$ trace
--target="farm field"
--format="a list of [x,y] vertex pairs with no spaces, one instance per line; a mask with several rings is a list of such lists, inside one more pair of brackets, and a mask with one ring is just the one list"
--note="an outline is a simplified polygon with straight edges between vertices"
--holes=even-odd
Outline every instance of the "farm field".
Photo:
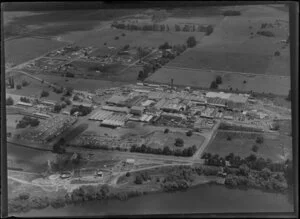
[[[196,40],[200,42],[204,35],[204,32],[195,32],[191,33],[185,32],[169,32],[147,31],[133,31],[114,29],[107,27],[100,31],[96,31],[82,32],[84,31],[73,32],[61,36],[63,40],[71,41],[75,41],[80,46],[91,46],[100,47],[107,43],[107,47],[108,46],[119,48],[124,46],[124,45],[128,44],[132,47],[157,47],[163,43],[168,42],[172,45],[177,44],[185,44],[188,37],[191,36],[195,36]],[[115,37],[119,37],[119,39],[115,41]],[[123,32],[126,36],[121,36]]]
[[27,37],[28,38],[22,38],[18,39],[10,40],[5,43],[5,59],[6,63],[12,63],[16,65],[17,65],[30,60],[34,58],[38,57],[50,51],[61,47],[67,44],[58,41],[43,39],[39,39]]
[[202,69],[175,68],[171,67],[169,68],[163,67],[149,77],[146,81],[158,83],[170,83],[171,78],[175,79],[174,80],[174,85],[190,86],[194,87],[203,88],[209,88],[211,83],[216,77],[218,75],[222,76],[223,83],[218,87],[221,89],[228,89],[232,88],[232,90],[247,91],[247,92],[252,91],[260,93],[273,93],[273,94],[286,96],[288,94],[290,87],[290,78],[288,77],[264,75],[243,74],[231,73],[218,72]]
[[36,97],[40,97],[42,90],[48,91],[49,92],[49,96],[46,98],[53,101],[59,101],[62,95],[60,94],[55,93],[52,88],[45,84],[42,84],[41,82],[20,73],[14,73],[15,82],[16,86],[17,84],[21,84],[22,81],[25,80],[29,83],[26,87],[23,87],[20,89],[19,90],[15,88],[13,89],[8,89],[7,87],[6,92],[8,94],[12,94],[25,96]]
[[52,83],[56,83],[58,85],[63,85],[66,87],[71,87],[77,90],[90,91],[94,91],[100,88],[105,89],[105,88],[118,87],[129,83],[127,82],[116,81],[100,80],[89,79],[75,78],[64,78],[60,76],[49,75],[43,74],[41,74],[37,76],[47,81]]
[[[164,146],[168,146],[172,149],[178,149],[190,147],[194,145],[197,147],[201,146],[202,142],[204,141],[204,137],[199,135],[186,136],[186,134],[184,133],[178,132],[174,132],[168,133],[166,134],[161,131],[157,131],[146,136],[146,145],[151,147],[154,148],[163,148]],[[182,147],[178,147],[174,146],[176,138],[182,138],[184,142],[184,146]]]
[[[264,140],[263,144],[258,144],[255,142],[257,134],[241,133],[231,133],[219,131],[216,136],[212,143],[206,148],[205,152],[213,154],[218,154],[225,157],[225,156],[232,152],[236,155],[238,155],[242,157],[246,157],[250,155],[250,154],[254,154],[258,157],[262,157],[265,159],[270,158],[272,161],[277,162],[283,161],[287,158],[292,159],[292,137],[284,135],[264,134]],[[253,145],[257,145],[259,148],[256,153],[251,150]],[[228,135],[232,137],[231,141],[226,140]],[[281,144],[284,148],[285,157],[283,157],[283,150]]]

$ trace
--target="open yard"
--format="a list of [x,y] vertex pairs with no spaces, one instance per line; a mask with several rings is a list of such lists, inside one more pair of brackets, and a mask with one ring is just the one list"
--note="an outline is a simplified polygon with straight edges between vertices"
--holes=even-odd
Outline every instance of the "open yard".
[[[157,131],[148,135],[144,138],[146,139],[145,144],[153,148],[162,148],[166,146],[168,146],[172,149],[178,149],[190,147],[194,145],[198,148],[202,143],[204,141],[204,137],[199,135],[186,136],[186,134],[181,132],[176,132],[164,133],[161,131]],[[184,143],[183,147],[178,147],[174,145],[177,138],[181,138],[184,142]]]
[[[232,152],[236,155],[243,157],[247,157],[251,154],[255,154],[257,157],[270,158],[272,161],[277,162],[283,161],[288,158],[291,159],[292,155],[292,137],[284,135],[268,134],[263,134],[264,142],[261,144],[256,143],[256,138],[259,134],[237,133],[219,131],[216,136],[212,143],[206,148],[205,152],[213,154],[218,154],[224,157]],[[258,150],[256,153],[252,151],[253,144],[258,146]],[[227,136],[231,136],[232,140],[227,140]]]

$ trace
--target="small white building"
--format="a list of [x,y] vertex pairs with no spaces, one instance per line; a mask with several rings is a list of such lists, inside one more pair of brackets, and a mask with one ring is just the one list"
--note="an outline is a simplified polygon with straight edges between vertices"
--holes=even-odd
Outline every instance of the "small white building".
[[126,163],[129,164],[134,164],[135,162],[135,160],[133,159],[126,159]]

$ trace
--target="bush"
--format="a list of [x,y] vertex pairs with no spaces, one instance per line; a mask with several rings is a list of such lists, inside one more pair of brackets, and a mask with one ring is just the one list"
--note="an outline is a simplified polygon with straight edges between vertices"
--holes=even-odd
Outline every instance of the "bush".
[[256,143],[261,144],[265,141],[264,140],[263,136],[258,136],[256,139]]
[[62,105],[57,103],[57,105],[56,103],[53,109],[53,110],[55,113],[59,113],[61,111],[62,107]]
[[19,199],[24,200],[25,200],[29,199],[30,195],[31,194],[25,192],[20,194],[19,195]]
[[12,97],[8,97],[6,100],[6,105],[13,105],[14,103],[14,101]]
[[174,145],[178,147],[183,147],[184,146],[184,142],[183,139],[179,138],[176,138],[175,140],[175,144]]
[[227,137],[227,141],[231,141],[232,139],[232,138],[229,134]]
[[25,80],[22,81],[22,86],[25,87],[29,85],[29,83]]
[[259,148],[258,147],[257,145],[253,145],[252,147],[252,151],[255,152],[257,152]]
[[22,88],[23,87],[19,84],[17,84],[16,87],[18,90]]
[[277,50],[274,54],[274,56],[280,56],[280,52],[278,51]]
[[67,72],[66,75],[66,77],[69,77],[74,78],[75,75],[73,73],[69,72]]
[[141,176],[139,175],[137,176],[136,177],[136,178],[134,182],[136,183],[134,184],[142,184],[143,181]]
[[222,77],[221,76],[217,76],[216,79],[216,83],[219,84],[217,85],[222,84]]
[[126,175],[126,177],[130,177],[131,173],[130,175],[130,172],[127,172]]
[[191,48],[195,46],[196,46],[197,43],[195,37],[193,36],[191,36],[187,39],[186,44],[187,42],[187,47]]
[[80,99],[78,95],[74,95],[73,100],[74,101],[79,101]]
[[245,79],[243,82],[245,85],[247,83]]
[[48,97],[49,96],[49,92],[48,92],[44,90],[41,92],[41,97]]
[[72,103],[70,99],[66,99],[63,101],[67,104],[65,105],[71,105],[71,103]]
[[169,129],[167,127],[164,131],[165,135],[167,133],[169,133]]
[[275,36],[273,32],[269,31],[258,31],[257,34],[260,35],[268,37],[274,37]]
[[117,36],[113,39],[118,40],[120,38]]
[[217,89],[218,87],[218,83],[217,85],[216,81],[212,81],[210,87],[212,89]]
[[123,36],[123,37],[127,35],[124,33],[122,33],[121,36]]
[[188,137],[192,136],[193,132],[190,130],[186,132],[186,136],[190,136]]
[[65,206],[65,200],[62,198],[54,198],[56,199],[52,199],[50,203],[51,207],[56,208],[60,208]]
[[159,48],[160,50],[164,50],[172,48],[169,44],[170,43],[166,42],[165,43],[159,46]]

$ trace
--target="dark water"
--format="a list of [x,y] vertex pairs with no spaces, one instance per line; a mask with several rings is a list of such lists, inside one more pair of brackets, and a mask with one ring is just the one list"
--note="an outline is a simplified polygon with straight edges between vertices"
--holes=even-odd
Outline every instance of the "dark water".
[[206,184],[190,189],[186,192],[166,193],[158,193],[132,198],[126,201],[113,200],[105,201],[97,201],[89,202],[79,205],[71,205],[64,208],[57,209],[49,208],[41,210],[33,210],[27,213],[18,215],[27,217],[32,216],[85,216],[108,215],[123,215],[146,214],[168,214],[195,213],[236,213],[267,212],[293,212],[293,206],[289,199],[286,195],[263,192],[259,190],[247,190],[229,189],[220,185],[212,185]]

